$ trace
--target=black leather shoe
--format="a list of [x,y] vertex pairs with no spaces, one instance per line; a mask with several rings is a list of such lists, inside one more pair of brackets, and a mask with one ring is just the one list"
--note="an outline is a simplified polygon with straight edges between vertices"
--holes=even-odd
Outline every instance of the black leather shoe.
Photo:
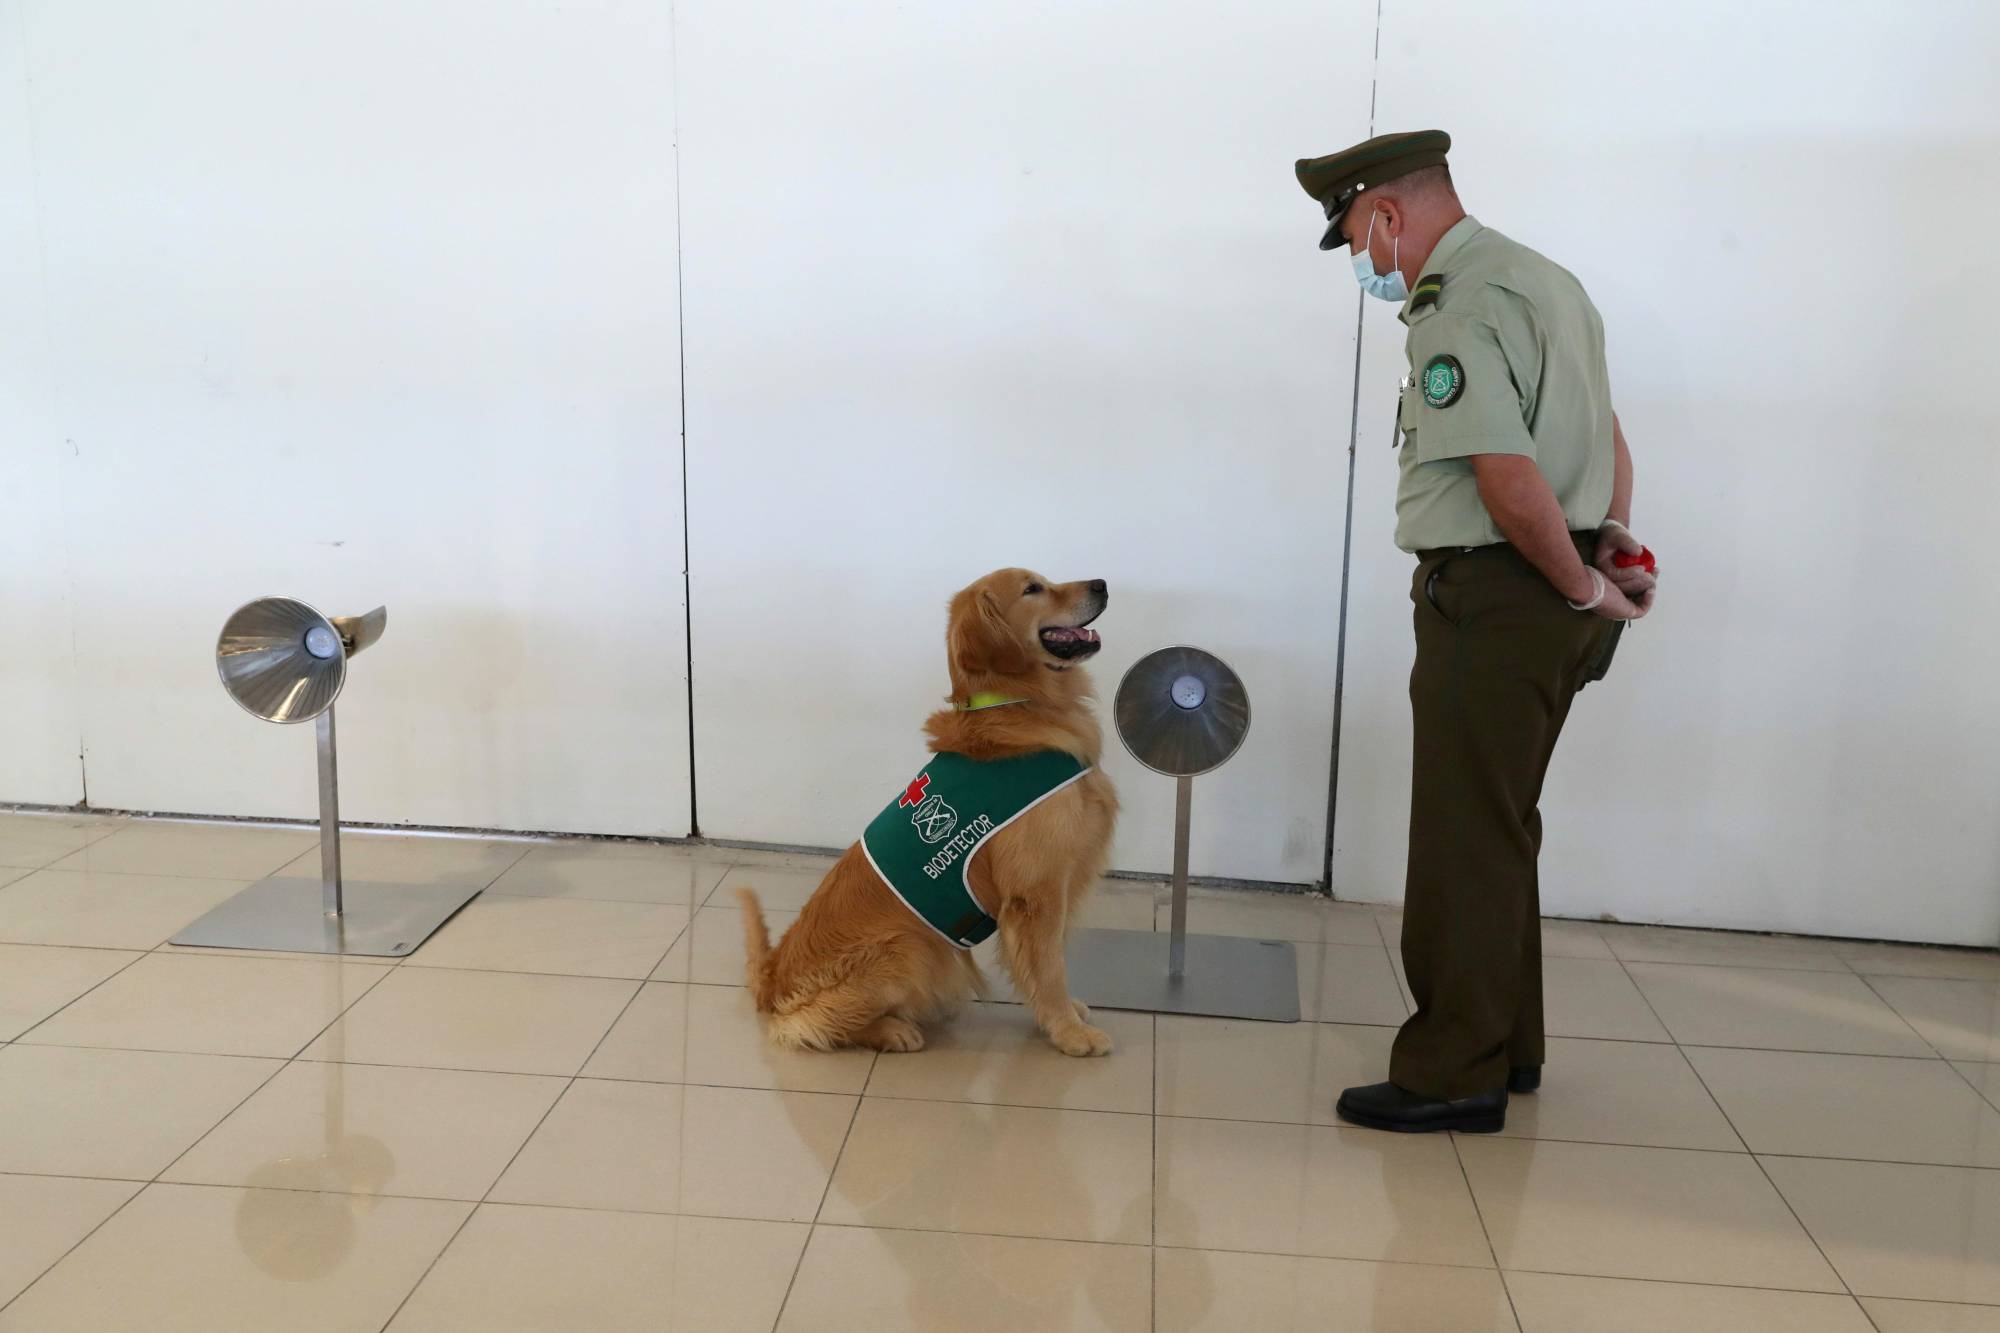
[[1508,1094],[1504,1088],[1455,1100],[1430,1099],[1388,1082],[1346,1089],[1337,1103],[1336,1112],[1345,1121],[1368,1128],[1409,1133],[1452,1131],[1467,1133],[1493,1133],[1504,1129]]
[[1536,1093],[1541,1085],[1541,1065],[1533,1066],[1516,1066],[1511,1068],[1506,1089],[1511,1093]]

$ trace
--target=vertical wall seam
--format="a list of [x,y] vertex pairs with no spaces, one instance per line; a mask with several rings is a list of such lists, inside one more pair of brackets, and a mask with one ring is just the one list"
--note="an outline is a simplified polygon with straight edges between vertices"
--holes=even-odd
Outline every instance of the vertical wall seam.
[[[1358,457],[1358,424],[1366,296],[1357,292],[1355,348],[1350,411],[1350,431],[1337,628],[1337,640],[1327,816],[1324,835],[1321,892],[1334,897],[1333,870],[1339,791],[1339,777],[1344,710],[1345,666],[1349,612],[1353,509]],[[1371,91],[1367,138],[1374,135],[1379,78],[1382,2],[1378,0],[1371,70]]]
[[682,489],[684,645],[686,656],[689,816],[688,837],[699,837],[692,605],[691,555],[685,335],[685,300],[680,160],[681,123],[679,109],[678,55],[680,40],[676,5],[669,5],[670,77],[672,84],[672,107],[676,268],[677,346],[680,410],[680,456]]

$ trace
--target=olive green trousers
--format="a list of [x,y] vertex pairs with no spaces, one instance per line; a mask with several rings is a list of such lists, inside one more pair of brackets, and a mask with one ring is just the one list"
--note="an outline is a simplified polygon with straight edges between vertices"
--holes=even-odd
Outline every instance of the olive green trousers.
[[[1502,546],[1422,552],[1413,580],[1416,656],[1410,686],[1414,725],[1413,780],[1402,954],[1415,1010],[1394,1041],[1391,1081],[1421,1095],[1454,1099],[1504,1086],[1510,1066],[1540,1066],[1544,1059],[1538,859],[1543,833],[1538,804],[1546,773],[1573,700],[1611,647],[1614,622],[1576,610],[1514,548]],[[1589,561],[1595,537],[1576,534],[1580,553]]]

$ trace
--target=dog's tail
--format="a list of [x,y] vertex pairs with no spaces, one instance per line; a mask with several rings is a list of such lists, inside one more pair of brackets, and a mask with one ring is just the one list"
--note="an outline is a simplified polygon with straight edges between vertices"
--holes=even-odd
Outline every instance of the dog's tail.
[[759,900],[754,890],[740,886],[735,892],[743,913],[745,940],[747,983],[758,1012],[771,1012],[771,943]]

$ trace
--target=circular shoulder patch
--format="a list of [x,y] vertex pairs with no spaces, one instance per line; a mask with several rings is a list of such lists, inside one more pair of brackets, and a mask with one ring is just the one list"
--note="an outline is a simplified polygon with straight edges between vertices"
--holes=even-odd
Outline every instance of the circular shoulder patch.
[[1421,381],[1425,403],[1434,408],[1447,408],[1461,397],[1465,385],[1465,374],[1459,360],[1448,354],[1439,354],[1431,359],[1424,368]]

